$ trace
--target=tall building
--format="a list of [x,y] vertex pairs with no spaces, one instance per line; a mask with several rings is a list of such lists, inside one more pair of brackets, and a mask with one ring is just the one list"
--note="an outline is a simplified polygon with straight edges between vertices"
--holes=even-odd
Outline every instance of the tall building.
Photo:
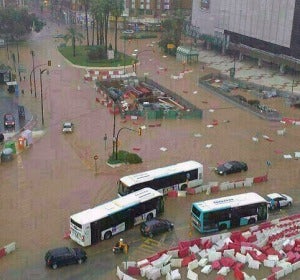
[[125,0],[125,6],[128,10],[128,15],[131,16],[140,17],[138,16],[147,17],[160,17],[164,15],[172,13],[177,10],[179,9],[184,10],[191,10],[192,6],[192,0]]
[[24,4],[25,0],[0,0],[0,7],[5,7],[3,8],[10,7],[23,7],[25,3]]
[[230,50],[239,51],[241,55],[248,55],[253,56],[268,62],[275,62],[292,68],[299,63],[300,55],[300,0],[219,0],[193,0],[191,25],[192,29],[197,30],[198,36],[206,35],[210,37],[212,42],[221,42],[223,51]]

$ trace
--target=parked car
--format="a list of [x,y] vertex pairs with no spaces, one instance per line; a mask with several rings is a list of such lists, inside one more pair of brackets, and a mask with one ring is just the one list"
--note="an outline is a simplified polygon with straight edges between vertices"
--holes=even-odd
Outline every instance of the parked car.
[[246,163],[241,161],[229,161],[219,165],[215,168],[215,172],[220,175],[225,175],[233,173],[235,173],[248,170],[248,167]]
[[71,122],[65,122],[63,125],[63,127],[62,132],[65,133],[72,133],[74,129],[74,124]]
[[168,220],[164,219],[159,219],[155,218],[148,221],[143,222],[140,227],[140,232],[141,230],[142,235],[152,238],[153,236],[164,232],[171,231],[173,230],[174,226],[174,224]]
[[6,129],[11,128],[15,128],[15,119],[13,115],[9,113],[6,113],[4,116],[4,128]]
[[271,193],[266,195],[266,200],[268,201],[268,205],[269,209],[273,210],[275,209],[279,209],[283,207],[290,207],[293,203],[293,199],[289,196],[285,194],[277,193]]
[[125,30],[121,32],[124,34],[134,34],[134,30]]
[[86,253],[83,249],[79,248],[60,247],[60,248],[51,249],[46,253],[45,258],[46,265],[51,268],[56,269],[60,267],[72,264],[81,264],[86,261],[87,257]]

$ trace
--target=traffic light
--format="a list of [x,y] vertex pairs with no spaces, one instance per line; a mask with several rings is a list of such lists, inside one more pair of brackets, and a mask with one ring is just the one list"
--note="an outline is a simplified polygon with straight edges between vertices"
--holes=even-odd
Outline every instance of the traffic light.
[[142,134],[142,128],[139,128],[138,131],[139,136],[143,135]]
[[48,60],[48,66],[51,66],[51,60]]

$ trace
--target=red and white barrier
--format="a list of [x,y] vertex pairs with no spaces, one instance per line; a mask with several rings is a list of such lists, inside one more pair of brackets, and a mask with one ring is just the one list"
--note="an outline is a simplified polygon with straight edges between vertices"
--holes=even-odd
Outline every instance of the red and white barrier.
[[8,254],[14,251],[15,251],[16,247],[16,242],[12,242],[12,243],[6,245],[0,249],[0,257],[6,256]]
[[[235,279],[255,279],[255,276],[249,276],[241,270],[246,266],[254,270],[258,270],[263,266],[269,268],[273,272],[264,279],[270,280],[277,279],[289,275],[300,268],[300,214],[289,216],[288,217],[267,222],[250,227],[247,231],[240,231],[230,232],[179,242],[177,247],[161,252],[141,261],[136,262],[135,273],[139,271],[141,276],[150,279],[166,275],[166,279],[174,279],[179,274],[174,275],[176,268],[181,268],[180,274],[186,267],[187,279],[198,279],[199,273],[208,274],[214,271],[221,277],[215,279],[221,279],[227,275],[230,271],[234,271]],[[131,271],[127,270],[127,274],[123,274],[123,279],[130,279]],[[119,270],[116,274],[120,274]]]

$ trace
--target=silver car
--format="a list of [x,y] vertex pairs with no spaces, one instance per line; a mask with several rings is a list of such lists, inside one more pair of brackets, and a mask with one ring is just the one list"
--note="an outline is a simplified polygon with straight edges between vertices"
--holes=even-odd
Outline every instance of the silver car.
[[72,133],[74,129],[74,124],[71,122],[65,122],[63,125],[63,127],[62,132],[65,133]]

